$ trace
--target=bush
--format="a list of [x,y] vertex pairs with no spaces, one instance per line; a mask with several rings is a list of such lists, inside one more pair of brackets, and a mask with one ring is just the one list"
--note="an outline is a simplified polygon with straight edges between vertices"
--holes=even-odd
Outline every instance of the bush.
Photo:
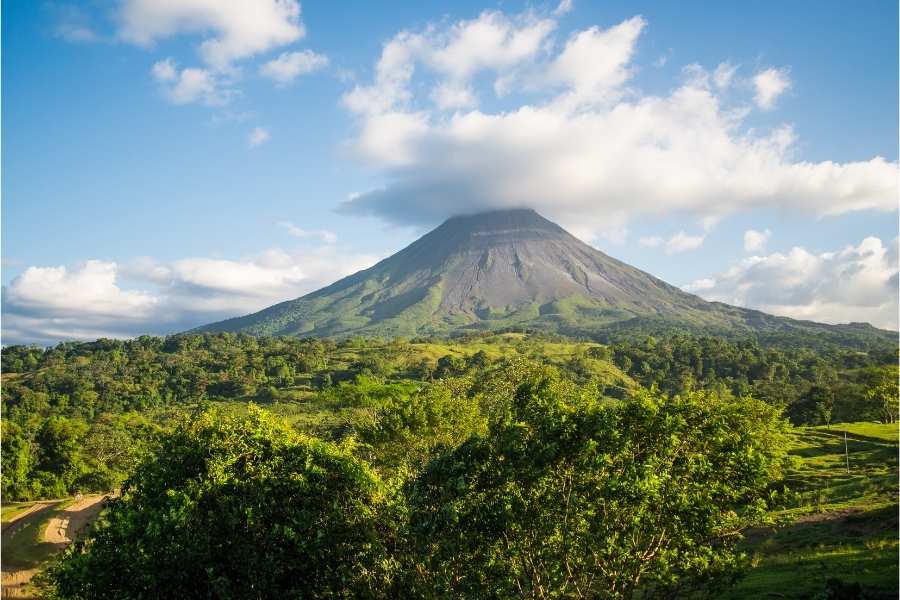
[[47,575],[51,596],[76,599],[111,598],[315,598],[376,597],[384,595],[387,562],[384,541],[392,530],[382,511],[385,500],[379,479],[365,465],[334,445],[297,434],[253,406],[248,417],[236,419],[209,410],[182,423],[164,440],[156,456],[142,464],[123,488],[122,497],[111,501],[106,517],[85,542],[72,545]]
[[552,597],[595,597],[628,598],[639,589],[677,594],[694,587],[712,588],[729,582],[742,560],[735,548],[741,529],[762,515],[767,484],[779,478],[785,455],[785,423],[773,408],[749,398],[737,403],[699,392],[669,400],[647,393],[615,407],[577,398],[564,386],[552,378],[520,387],[510,419],[496,423],[486,436],[475,437],[435,460],[409,485],[408,564],[410,595],[465,598]]

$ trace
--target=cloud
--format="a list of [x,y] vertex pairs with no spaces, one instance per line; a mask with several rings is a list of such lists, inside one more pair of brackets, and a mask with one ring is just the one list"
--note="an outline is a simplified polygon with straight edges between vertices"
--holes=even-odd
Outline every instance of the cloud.
[[[511,81],[515,74],[515,69],[532,61],[543,50],[548,37],[556,25],[555,21],[530,12],[511,17],[497,11],[484,11],[476,19],[460,21],[445,27],[431,25],[421,32],[402,31],[386,43],[375,69],[375,77],[371,85],[358,85],[343,97],[343,103],[352,112],[362,115],[377,115],[403,107],[413,97],[408,87],[418,65],[437,76],[438,82],[430,94],[437,107],[444,110],[475,106],[478,100],[468,93],[469,83],[476,74],[483,72],[505,73],[505,81],[495,80],[495,88],[500,89]],[[458,98],[466,98],[461,107]]]
[[[635,217],[678,214],[719,218],[736,212],[770,208],[823,217],[863,210],[895,211],[898,188],[897,164],[880,157],[854,162],[797,160],[798,144],[790,124],[759,131],[746,123],[754,101],[732,83],[737,67],[724,62],[711,71],[695,65],[666,94],[646,95],[631,87],[636,49],[646,21],[637,16],[605,29],[594,27],[572,33],[562,44],[554,39],[555,19],[531,11],[513,17],[489,11],[472,20],[429,25],[418,31],[403,30],[385,44],[371,83],[358,85],[344,95],[342,104],[356,117],[357,129],[346,145],[347,154],[378,172],[381,183],[343,203],[341,212],[374,215],[396,223],[433,224],[455,213],[528,206],[565,225],[598,232],[608,227],[609,216],[617,214],[619,228]],[[505,95],[503,110],[490,111],[479,108],[481,95]],[[460,44],[476,37],[483,41],[468,48]]]
[[100,41],[100,36],[95,30],[88,14],[81,8],[73,4],[48,2],[44,8],[49,11],[53,24],[52,31],[54,35],[71,43],[88,43]]
[[205,63],[215,70],[228,70],[233,62],[300,40],[305,34],[305,28],[300,18],[301,11],[300,4],[294,0],[124,0],[118,14],[118,35],[122,40],[141,46],[151,46],[158,40],[182,34],[200,34],[208,37],[199,45],[199,52]]
[[270,140],[270,134],[267,129],[260,127],[255,127],[248,135],[247,142],[250,147],[256,147],[265,143]]
[[723,62],[717,66],[713,73],[713,81],[716,87],[720,89],[724,89],[728,88],[733,80],[738,67],[727,62]]
[[752,81],[755,88],[755,95],[754,99],[757,105],[764,110],[769,110],[773,108],[778,98],[792,85],[787,70],[781,69],[769,68],[758,73],[753,77]]
[[622,87],[632,74],[628,66],[634,52],[637,39],[647,23],[640,17],[634,17],[606,30],[595,26],[572,34],[561,53],[552,61],[548,70],[549,81],[561,84],[566,91],[554,101],[562,109],[571,109],[585,104],[611,100],[620,97],[624,91]]
[[743,240],[744,250],[748,252],[755,252],[763,250],[771,236],[771,231],[767,229],[761,232],[756,230],[751,229],[744,232]]
[[639,238],[638,242],[640,246],[650,248],[656,248],[662,245],[663,241],[664,241],[662,237],[658,236],[648,236]]
[[696,249],[703,245],[705,239],[705,235],[688,235],[683,231],[679,231],[668,239],[665,244],[665,250],[666,254],[674,254]]
[[152,75],[159,85],[168,101],[177,105],[199,102],[211,106],[217,106],[226,104],[231,93],[228,89],[219,89],[219,83],[214,74],[209,70],[194,68],[186,68],[179,71],[175,62],[170,57],[154,64],[151,70]]
[[30,267],[3,289],[3,343],[52,343],[64,339],[95,339],[99,337],[130,337],[143,334],[161,334],[182,331],[207,323],[256,311],[278,302],[298,297],[353,272],[374,264],[378,257],[350,253],[330,244],[291,253],[277,248],[239,260],[189,257],[163,265],[147,257],[122,265],[113,262],[92,260],[75,267]]
[[117,268],[116,263],[91,260],[71,271],[64,267],[30,267],[13,280],[5,292],[4,300],[27,314],[39,313],[52,317],[65,316],[74,306],[87,315],[134,319],[147,315],[156,304],[156,298],[139,291],[125,291],[116,286]]
[[553,16],[561,16],[573,10],[574,4],[573,0],[561,0],[553,12]]
[[280,222],[279,225],[288,231],[288,233],[294,237],[302,239],[315,238],[326,244],[335,244],[338,238],[336,234],[330,231],[324,230],[305,230],[300,228],[289,222]]
[[815,254],[797,246],[786,254],[778,253],[747,258],[720,274],[693,282],[683,288],[707,299],[754,308],[774,314],[829,323],[868,322],[876,326],[896,330],[898,325],[898,239],[885,246],[879,238],[867,237],[857,246],[850,245],[838,251]]
[[260,74],[282,84],[287,84],[299,76],[311,73],[327,66],[329,62],[327,57],[308,50],[283,53],[276,58],[264,64],[260,69]]

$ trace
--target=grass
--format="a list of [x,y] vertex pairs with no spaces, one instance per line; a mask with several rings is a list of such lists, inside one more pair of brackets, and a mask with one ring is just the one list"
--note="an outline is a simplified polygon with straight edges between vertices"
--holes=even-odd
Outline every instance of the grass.
[[59,503],[54,506],[35,515],[23,518],[23,523],[14,527],[15,533],[11,535],[4,535],[2,546],[3,566],[4,570],[22,570],[35,568],[47,561],[61,547],[57,544],[43,541],[44,533],[50,519],[61,514],[64,508],[74,501],[67,500]]
[[20,514],[31,507],[35,502],[14,502],[0,506],[0,521],[5,523],[14,519]]
[[[847,423],[822,427],[800,428],[795,433],[791,451],[797,461],[785,479],[794,494],[786,506],[773,515],[782,526],[749,531],[744,546],[752,566],[742,581],[725,596],[733,600],[765,597],[808,598],[824,595],[827,579],[837,577],[847,583],[857,583],[872,597],[896,597],[898,589],[898,540],[897,463],[898,449],[897,425],[869,423]],[[843,434],[847,431],[846,456]],[[851,468],[847,473],[847,457]]]

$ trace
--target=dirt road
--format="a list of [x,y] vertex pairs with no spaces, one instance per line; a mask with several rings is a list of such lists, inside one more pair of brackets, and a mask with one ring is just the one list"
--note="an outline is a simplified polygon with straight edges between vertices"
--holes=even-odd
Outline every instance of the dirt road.
[[44,541],[59,544],[67,544],[77,537],[88,524],[94,520],[102,508],[105,496],[87,496],[62,510],[59,514],[51,518],[44,533]]
[[[97,516],[103,507],[105,496],[87,496],[62,509],[58,509],[59,502],[38,504],[17,516],[15,520],[5,524],[2,532],[3,566],[0,582],[2,586],[2,598],[26,599],[32,597],[28,587],[30,580],[38,571],[43,560],[64,547],[83,533],[85,529]],[[52,509],[54,513],[46,523],[46,527],[40,536],[37,545],[21,548],[22,540],[13,541],[14,537],[30,525],[40,528],[47,517],[46,512]],[[32,559],[16,565],[17,557],[21,562],[23,558],[7,551],[15,549],[19,552],[37,552],[44,559]]]

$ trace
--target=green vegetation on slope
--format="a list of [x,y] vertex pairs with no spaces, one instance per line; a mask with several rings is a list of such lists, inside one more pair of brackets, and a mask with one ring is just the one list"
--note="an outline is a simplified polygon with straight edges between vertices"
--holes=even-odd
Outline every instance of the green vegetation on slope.
[[594,249],[531,210],[514,209],[452,218],[404,249],[369,268],[302,297],[278,304],[255,313],[200,327],[195,332],[245,333],[258,336],[385,337],[428,335],[452,336],[478,332],[530,331],[581,337],[607,342],[686,332],[740,339],[752,337],[765,344],[801,340],[806,347],[845,346],[864,350],[896,348],[897,334],[862,324],[830,325],[773,316],[761,312],[703,300]]
[[[830,427],[800,428],[794,432],[790,451],[797,459],[785,480],[792,492],[792,501],[773,515],[782,526],[753,530],[743,547],[752,557],[753,568],[726,597],[738,599],[766,597],[805,598],[824,596],[829,579],[832,597],[895,598],[898,590],[898,505],[897,501],[898,431],[896,424],[858,423],[838,423]],[[845,455],[844,432],[848,434]]]
[[[896,361],[892,352],[761,346],[758,342],[675,336],[650,337],[607,345],[546,335],[509,333],[472,335],[465,338],[395,340],[263,338],[226,334],[62,344],[50,349],[15,347],[3,349],[3,499],[52,497],[117,487],[166,453],[174,431],[215,410],[217,422],[234,418],[231,442],[239,450],[242,424],[255,418],[250,402],[262,404],[290,439],[316,440],[372,472],[380,492],[374,534],[379,556],[360,585],[379,584],[405,597],[437,585],[451,596],[484,595],[485,585],[508,597],[510,586],[535,591],[537,579],[559,589],[583,588],[591,577],[604,595],[619,576],[600,576],[587,550],[607,546],[626,573],[637,546],[617,542],[629,525],[622,521],[601,535],[586,517],[573,531],[585,548],[557,545],[568,525],[544,501],[571,488],[575,502],[591,515],[611,507],[586,490],[627,494],[620,502],[652,528],[691,503],[703,507],[703,464],[665,463],[670,442],[690,438],[686,449],[747,432],[714,433],[728,410],[758,409],[808,427],[796,430],[785,446],[797,460],[783,475],[767,474],[763,506],[744,497],[734,514],[752,526],[746,539],[706,532],[732,549],[713,560],[683,553],[641,575],[629,593],[672,590],[671,586],[724,585],[747,570],[730,593],[742,598],[785,592],[784,580],[796,578],[797,596],[824,593],[823,564],[834,575],[851,566],[859,573],[831,586],[863,585],[870,594],[889,588],[891,556],[896,557],[896,445],[896,425],[871,423],[838,424],[834,421],[896,418]],[[224,459],[181,491],[172,481],[172,502],[230,493],[244,476],[265,487],[266,472],[233,471],[241,465]],[[681,413],[660,424],[648,406],[678,407],[680,402],[699,408],[712,403],[698,434],[678,430],[648,455],[639,450],[642,441],[655,439],[647,423],[677,427]],[[543,551],[571,557],[569,575],[534,570],[534,563],[553,561]],[[487,514],[501,520],[489,524],[472,521],[464,539],[456,538],[458,518]],[[514,557],[492,543],[504,531],[516,532]],[[729,459],[756,469],[758,457],[729,454]],[[192,522],[175,521],[168,545]],[[677,489],[692,490],[680,499],[662,483],[678,481]],[[847,430],[851,473],[843,455],[843,430]],[[220,533],[234,536],[240,520],[236,517]],[[451,571],[475,561],[482,572]],[[243,586],[225,564],[227,585]],[[745,424],[753,433],[749,449],[766,436]],[[703,529],[683,530],[689,541]],[[287,538],[270,539],[278,548]],[[651,507],[642,498],[660,499]],[[259,528],[270,527],[262,514]]]

